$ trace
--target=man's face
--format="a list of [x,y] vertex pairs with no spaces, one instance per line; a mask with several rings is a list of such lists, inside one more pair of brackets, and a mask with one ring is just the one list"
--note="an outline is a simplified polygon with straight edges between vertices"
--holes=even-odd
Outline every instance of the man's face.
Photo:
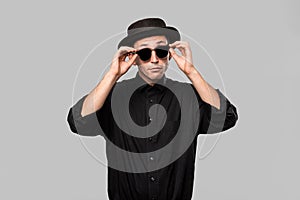
[[[168,62],[169,54],[166,58],[161,58],[157,57],[156,52],[152,50],[151,54],[151,58],[149,60],[145,61],[142,60],[138,57],[137,56],[136,63],[138,66],[139,71],[139,75],[150,85],[156,82],[162,78],[164,74],[167,69],[169,63]],[[140,50],[146,48],[154,49],[158,46],[162,46],[169,45],[165,36],[153,36],[151,37],[144,38],[135,42],[133,47],[138,50]]]

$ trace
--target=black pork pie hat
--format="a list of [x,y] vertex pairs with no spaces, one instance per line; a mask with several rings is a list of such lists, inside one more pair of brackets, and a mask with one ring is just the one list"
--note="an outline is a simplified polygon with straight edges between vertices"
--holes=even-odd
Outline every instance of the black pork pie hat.
[[167,39],[169,43],[172,43],[176,41],[180,40],[180,35],[179,31],[175,28],[174,27],[166,26],[166,24],[162,19],[158,18],[146,18],[137,21],[131,24],[127,29],[127,36],[120,41],[118,45],[118,49],[122,46],[128,46],[133,47],[133,45],[136,41],[144,38],[153,36],[162,35],[166,36]]

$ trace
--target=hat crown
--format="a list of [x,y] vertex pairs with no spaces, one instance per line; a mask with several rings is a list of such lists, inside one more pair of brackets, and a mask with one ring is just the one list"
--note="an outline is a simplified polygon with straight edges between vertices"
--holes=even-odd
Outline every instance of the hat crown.
[[133,30],[137,29],[142,30],[140,29],[145,29],[153,27],[162,28],[166,27],[166,24],[162,19],[158,18],[148,18],[140,20],[139,20],[133,23],[128,27],[127,32],[128,34],[132,34],[131,33],[136,31]]
[[118,45],[118,49],[122,46],[129,46],[133,47],[134,43],[138,40],[149,37],[162,35],[166,37],[169,43],[172,43],[180,40],[180,34],[178,30],[174,27],[167,26],[163,19],[157,18],[144,18],[146,19],[141,19],[131,24],[127,29],[127,36],[120,41]]

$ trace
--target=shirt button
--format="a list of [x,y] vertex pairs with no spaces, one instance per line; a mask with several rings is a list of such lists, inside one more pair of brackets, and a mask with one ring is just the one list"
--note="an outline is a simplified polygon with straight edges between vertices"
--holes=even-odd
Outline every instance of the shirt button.
[[152,161],[154,160],[154,157],[151,156],[149,159]]
[[152,121],[152,118],[149,118],[150,121]]
[[151,141],[152,141],[152,137],[149,137],[148,140]]
[[152,99],[148,100],[151,102],[149,103],[153,103],[153,100]]
[[152,197],[151,200],[157,200],[157,198],[156,197]]
[[153,183],[156,179],[152,176],[151,175],[150,179]]

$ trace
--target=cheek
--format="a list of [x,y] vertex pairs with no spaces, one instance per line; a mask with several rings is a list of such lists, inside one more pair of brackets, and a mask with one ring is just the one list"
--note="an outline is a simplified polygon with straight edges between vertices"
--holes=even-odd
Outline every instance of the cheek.
[[138,65],[138,70],[144,73],[146,72],[145,67],[144,67],[140,65]]

